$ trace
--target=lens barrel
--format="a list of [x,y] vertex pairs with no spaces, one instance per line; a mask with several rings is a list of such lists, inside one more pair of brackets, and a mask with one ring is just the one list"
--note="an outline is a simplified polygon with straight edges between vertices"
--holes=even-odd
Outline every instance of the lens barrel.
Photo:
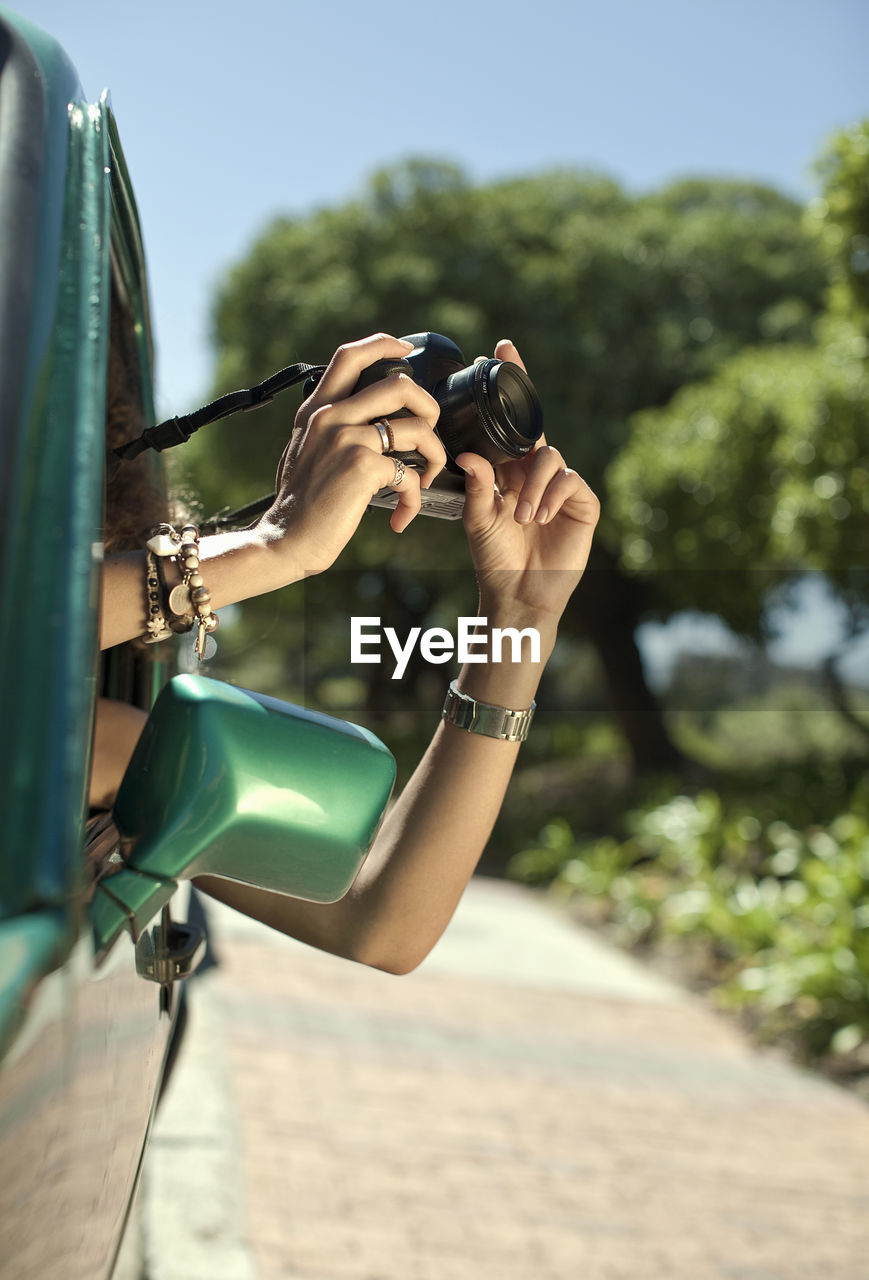
[[449,457],[453,459],[465,450],[479,454],[494,464],[522,457],[531,450],[542,432],[542,411],[539,399],[528,375],[516,364],[490,358],[453,373],[432,390],[441,410],[437,430]]
[[[541,405],[531,380],[519,364],[494,358],[482,359],[466,367],[461,350],[450,339],[435,333],[426,332],[409,336],[415,350],[406,358],[379,360],[363,371],[354,389],[358,391],[398,372],[407,372],[435,398],[441,410],[436,430],[448,456],[447,466],[454,475],[462,475],[455,458],[466,450],[483,456],[494,465],[523,457],[531,450],[542,433],[543,422]],[[427,468],[426,459],[416,451],[401,453],[392,454],[421,472]],[[410,416],[406,408],[389,415],[394,419]]]

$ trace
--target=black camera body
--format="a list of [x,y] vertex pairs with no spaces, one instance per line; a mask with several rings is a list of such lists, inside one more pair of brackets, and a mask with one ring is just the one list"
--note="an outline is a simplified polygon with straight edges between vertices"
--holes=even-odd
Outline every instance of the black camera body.
[[[543,431],[541,402],[527,374],[515,363],[489,358],[467,366],[460,348],[441,334],[426,332],[406,336],[415,348],[406,358],[380,360],[364,370],[354,390],[358,391],[397,372],[405,372],[433,396],[441,409],[436,431],[447,454],[447,465],[428,490],[422,492],[422,513],[447,518],[459,518],[464,504],[463,473],[454,460],[464,451],[475,452],[494,465],[523,457],[532,449]],[[427,464],[421,454],[396,452],[389,454],[422,472]],[[371,505],[393,507],[397,501],[396,493],[387,487],[375,495]],[[389,417],[411,416],[406,409]]]

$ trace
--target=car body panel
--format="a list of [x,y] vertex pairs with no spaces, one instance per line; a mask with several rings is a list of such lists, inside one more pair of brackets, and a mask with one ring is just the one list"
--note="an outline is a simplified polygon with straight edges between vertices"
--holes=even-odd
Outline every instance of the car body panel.
[[[0,646],[6,668],[18,672],[18,679],[2,681],[2,721],[7,731],[0,737],[0,804],[10,849],[27,848],[27,858],[4,859],[0,869],[0,915],[66,902],[80,875],[81,824],[92,711],[96,690],[96,600],[102,495],[102,468],[93,462],[103,454],[109,276],[109,193],[102,175],[109,163],[105,107],[76,102],[68,109],[66,95],[75,91],[70,63],[44,38],[29,47],[13,28],[0,83],[11,73],[27,86],[26,104],[41,120],[31,148],[9,131],[28,132],[28,111],[3,122],[3,159],[24,169],[24,178],[3,188],[3,205],[15,201],[17,222],[31,221],[38,233],[19,258],[4,253],[0,353],[3,386],[12,385],[15,411],[2,404],[3,523]],[[4,339],[15,330],[15,360]],[[62,138],[59,120],[66,119],[66,138]],[[0,180],[12,179],[0,166]]]
[[[113,931],[114,944],[101,947],[94,935],[94,874],[86,854],[86,799],[93,718],[98,688],[97,604],[101,558],[106,379],[112,285],[133,316],[145,389],[145,412],[153,418],[147,286],[136,209],[108,100],[88,104],[64,51],[31,24],[0,7],[0,518],[3,530],[0,554],[0,724],[0,811],[3,817],[0,898],[0,1276],[14,1280],[98,1280],[110,1274],[142,1159],[178,1003],[167,989],[138,975],[136,961],[137,933],[172,900],[172,912],[183,921],[190,888],[171,883],[141,904],[137,924]],[[160,664],[149,664],[151,683],[160,683]]]
[[159,1011],[161,989],[137,976],[132,938],[122,935],[101,966],[95,966],[89,938],[84,934],[59,967],[31,975],[26,1006],[0,1073],[0,1275],[11,1280],[98,1280],[109,1275],[139,1174],[166,1052],[170,1015]]

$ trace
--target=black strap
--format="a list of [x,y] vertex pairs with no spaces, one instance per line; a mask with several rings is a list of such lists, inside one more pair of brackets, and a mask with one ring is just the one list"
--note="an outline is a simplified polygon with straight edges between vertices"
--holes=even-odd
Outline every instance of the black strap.
[[244,527],[251,524],[271,506],[277,495],[273,492],[238,509],[230,510],[226,509],[199,523],[200,533],[211,534],[220,531],[230,526]]
[[122,460],[132,460],[150,447],[159,452],[186,442],[200,427],[240,411],[250,411],[270,402],[280,393],[306,378],[319,378],[325,370],[325,366],[299,363],[279,371],[252,388],[231,392],[187,415],[170,419],[145,430],[141,436],[112,450]]

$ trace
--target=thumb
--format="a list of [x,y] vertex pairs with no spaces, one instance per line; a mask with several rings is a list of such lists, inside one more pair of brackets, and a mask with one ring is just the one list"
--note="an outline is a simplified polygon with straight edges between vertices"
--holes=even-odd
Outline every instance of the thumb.
[[475,453],[466,452],[457,456],[456,461],[465,473],[465,495],[464,524],[467,529],[476,529],[490,523],[495,510],[495,474],[490,462]]
[[514,363],[524,370],[526,367],[517,349],[510,339],[501,339],[497,344],[495,350],[495,357],[500,360]]

